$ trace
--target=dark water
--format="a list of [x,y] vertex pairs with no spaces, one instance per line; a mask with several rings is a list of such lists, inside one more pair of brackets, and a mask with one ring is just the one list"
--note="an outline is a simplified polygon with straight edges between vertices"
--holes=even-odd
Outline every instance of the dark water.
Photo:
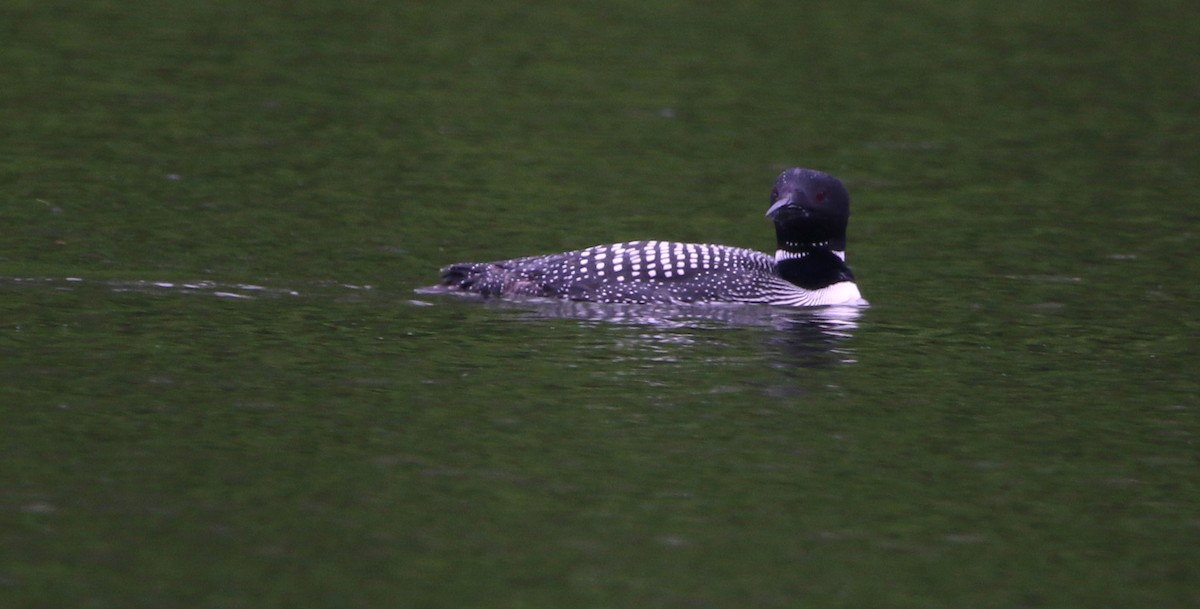
[[[1200,493],[1198,190],[1200,181],[1200,13],[1188,2],[610,3],[584,6],[501,2],[89,3],[8,1],[0,5],[0,227],[0,605],[10,607],[1182,607],[1200,606]],[[417,294],[446,262],[513,257],[643,237],[773,247],[763,212],[773,175],[793,164],[841,175],[855,198],[848,257],[872,306],[859,312],[625,307],[479,301]]]

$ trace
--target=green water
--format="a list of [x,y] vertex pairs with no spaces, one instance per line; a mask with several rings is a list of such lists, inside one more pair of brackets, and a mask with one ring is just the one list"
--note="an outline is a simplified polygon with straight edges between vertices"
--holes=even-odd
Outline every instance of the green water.
[[[1198,223],[1200,219],[1200,14],[1190,2],[608,3],[453,2],[135,3],[0,1],[0,426],[0,607],[1191,607],[1200,605],[1200,399]],[[770,250],[773,236],[763,213],[775,173],[796,164],[841,175],[853,195],[849,258],[871,307],[851,316],[752,308],[711,310],[492,303],[417,294],[447,262],[495,259],[643,238],[714,242]]]

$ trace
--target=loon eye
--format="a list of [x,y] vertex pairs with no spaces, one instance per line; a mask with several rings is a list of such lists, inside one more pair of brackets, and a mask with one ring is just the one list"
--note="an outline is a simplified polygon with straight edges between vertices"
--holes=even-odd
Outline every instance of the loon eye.
[[819,203],[825,201],[827,197],[826,191],[818,191],[814,197],[815,201]]

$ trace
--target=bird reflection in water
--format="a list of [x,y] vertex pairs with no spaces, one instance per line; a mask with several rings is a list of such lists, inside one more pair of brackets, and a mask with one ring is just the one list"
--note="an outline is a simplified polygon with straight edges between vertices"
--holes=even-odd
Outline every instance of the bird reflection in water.
[[679,347],[705,340],[706,336],[694,331],[748,328],[769,330],[763,345],[774,351],[780,365],[806,367],[853,364],[856,360],[846,341],[852,338],[865,309],[859,306],[843,306],[791,308],[756,305],[726,304],[707,305],[621,304],[533,299],[513,301],[491,300],[487,305],[518,310],[522,319],[571,319],[589,322],[626,325],[643,328],[631,336],[641,347],[659,353],[659,359],[671,360],[681,355]]

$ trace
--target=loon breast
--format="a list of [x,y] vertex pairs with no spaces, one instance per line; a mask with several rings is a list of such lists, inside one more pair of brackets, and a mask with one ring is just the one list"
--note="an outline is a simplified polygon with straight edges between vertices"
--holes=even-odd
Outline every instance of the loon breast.
[[603,245],[560,253],[489,262],[453,264],[442,269],[442,288],[494,297],[530,296],[613,303],[707,303],[724,302],[803,306],[864,303],[849,268],[844,263],[845,224],[848,217],[848,197],[837,178],[810,170],[788,169],[777,179],[768,216],[775,220],[778,250],[775,256],[748,249],[720,245],[666,241],[636,241]]

